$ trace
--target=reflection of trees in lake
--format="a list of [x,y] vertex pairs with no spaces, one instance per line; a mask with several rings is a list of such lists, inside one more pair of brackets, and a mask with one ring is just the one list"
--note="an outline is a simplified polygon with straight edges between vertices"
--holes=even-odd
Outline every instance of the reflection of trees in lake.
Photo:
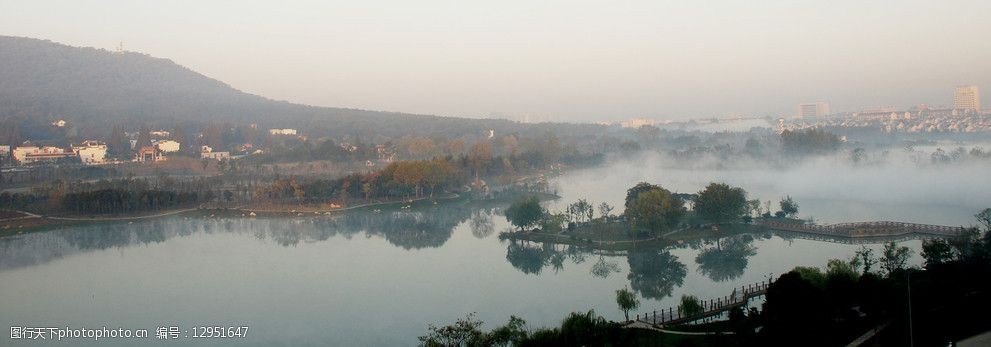
[[552,252],[549,258],[549,263],[554,270],[556,274],[557,273],[562,270],[563,270],[564,266],[564,261],[567,259],[565,254],[562,252]]
[[441,246],[450,238],[454,227],[471,217],[473,209],[462,206],[447,206],[443,208],[433,208],[415,212],[409,211],[380,213],[360,212],[349,213],[331,218],[237,218],[173,217],[133,222],[115,222],[73,226],[68,228],[0,238],[0,269],[32,265],[46,262],[86,250],[126,247],[138,244],[159,243],[170,239],[195,234],[242,233],[286,247],[294,247],[303,242],[325,241],[337,234],[347,238],[364,231],[370,235],[380,235],[392,244],[407,249]]
[[474,211],[473,210],[470,220],[470,228],[473,235],[477,238],[481,239],[490,236],[494,231],[494,227],[492,219],[492,211],[489,209],[479,209]]
[[619,266],[614,262],[607,262],[604,256],[599,256],[599,260],[591,267],[590,273],[597,277],[606,278],[613,273],[617,273],[620,272]]
[[66,229],[54,230],[0,238],[0,270],[5,269],[40,264],[84,251],[123,247],[142,244],[159,243],[178,236],[186,236],[193,232],[179,219],[161,220],[157,219],[138,223],[102,223],[78,226]]
[[[261,221],[267,226],[260,228],[255,225],[250,225],[249,228],[255,228],[261,233],[259,238],[260,240],[264,240],[268,239],[284,247],[296,247],[300,242],[325,240],[337,232],[337,230],[320,228],[320,223],[314,222],[310,220],[288,219],[283,220],[275,219]],[[256,238],[260,235],[256,233]]]
[[717,239],[714,247],[704,249],[696,256],[695,260],[699,265],[698,271],[714,281],[719,282],[736,279],[743,275],[748,264],[747,258],[756,254],[756,249],[752,246],[753,238],[749,235],[739,235],[730,237]]
[[506,258],[512,266],[527,274],[539,274],[544,266],[546,261],[549,257],[547,250],[550,246],[547,244],[534,244],[527,241],[517,240],[513,240],[508,244]]
[[62,238],[80,249],[103,249],[137,244],[160,243],[177,236],[190,235],[189,231],[182,227],[178,227],[168,220],[151,220],[138,223],[103,223],[81,226],[77,228],[48,231],[43,233]]
[[[369,235],[380,235],[392,244],[407,249],[417,249],[429,247],[440,247],[450,238],[456,226],[472,217],[475,210],[464,206],[445,206],[413,211],[398,211],[375,213],[368,211],[355,211],[329,218],[303,219],[264,219],[268,224],[266,228],[252,228],[259,239],[270,239],[283,246],[294,246],[301,242],[323,241],[337,235],[349,238],[363,232]],[[241,221],[236,218],[231,221]]]
[[661,299],[670,295],[675,287],[681,286],[687,273],[685,265],[679,262],[677,258],[668,251],[658,250],[635,250],[629,252],[628,257],[630,272],[628,276],[633,290],[645,298]]
[[441,246],[451,237],[454,227],[471,217],[471,209],[463,207],[449,207],[428,209],[421,211],[399,211],[376,213],[365,211],[356,211],[328,218],[304,219],[265,219],[270,224],[265,228],[256,228],[254,232],[256,237],[263,240],[270,239],[283,246],[294,246],[300,242],[324,241],[336,235],[340,235],[348,239],[355,235],[363,232],[369,235],[379,235],[392,244],[407,249],[415,249]]
[[589,250],[574,246],[568,246],[550,243],[538,243],[522,240],[511,240],[507,248],[507,261],[515,268],[527,274],[540,274],[544,267],[548,266],[554,269],[556,273],[564,269],[565,264],[569,261],[574,264],[579,264],[585,261],[585,255]]
[[391,244],[407,249],[417,249],[429,247],[438,247],[444,244],[450,237],[454,226],[461,221],[448,220],[445,213],[435,213],[425,214],[421,212],[394,212],[388,215],[365,215],[360,220],[362,229],[369,234],[377,234],[382,236]]
[[565,252],[570,260],[575,264],[581,264],[586,260],[585,255],[591,251],[580,247],[574,246],[567,247]]
[[334,219],[334,227],[353,230],[362,230],[370,234],[382,235],[388,242],[405,249],[415,249],[441,246],[451,237],[454,227],[472,217],[472,209],[456,206],[443,208],[434,208],[423,211],[405,211],[386,213],[356,213],[346,214]]

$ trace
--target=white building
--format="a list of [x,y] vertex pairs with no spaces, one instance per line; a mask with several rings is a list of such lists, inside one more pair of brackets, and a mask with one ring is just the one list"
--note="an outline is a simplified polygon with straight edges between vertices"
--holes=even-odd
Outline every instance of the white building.
[[55,161],[68,158],[75,156],[74,151],[66,151],[62,148],[58,147],[50,146],[39,147],[34,145],[16,147],[13,151],[13,158],[21,164],[26,164],[45,161]]
[[41,149],[39,147],[31,145],[25,146],[19,146],[13,149],[12,155],[15,160],[20,163],[24,163],[28,154],[34,153],[38,153]]
[[181,144],[179,142],[172,140],[160,140],[162,141],[157,141],[152,144],[160,151],[164,153],[170,153],[179,152]]
[[82,163],[89,165],[101,164],[105,162],[107,150],[107,146],[103,143],[96,141],[85,141],[79,146],[73,146],[72,149],[79,157]]
[[954,109],[966,111],[980,111],[981,107],[979,90],[976,85],[971,85],[967,86],[958,86],[955,91],[954,98]]
[[270,129],[269,132],[272,135],[297,135],[297,130],[295,129],[285,128],[283,129]]
[[815,102],[811,103],[803,103],[798,105],[797,110],[797,116],[805,118],[806,117],[816,117],[825,116],[830,114],[830,108],[828,102]]
[[224,151],[222,152],[202,152],[201,155],[201,159],[211,159],[221,161],[219,160],[229,159],[230,157],[230,153],[228,152]]
[[212,148],[208,146],[204,145],[201,148],[201,159],[213,159],[218,161],[230,158],[230,153],[225,151],[221,152],[214,152]]

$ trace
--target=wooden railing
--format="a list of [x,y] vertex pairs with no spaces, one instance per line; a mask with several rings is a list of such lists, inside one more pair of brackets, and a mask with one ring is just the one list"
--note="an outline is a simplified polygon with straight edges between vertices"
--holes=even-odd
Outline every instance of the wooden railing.
[[958,227],[887,221],[844,223],[825,225],[808,224],[798,221],[785,221],[765,219],[754,221],[754,224],[777,230],[845,237],[866,237],[899,236],[911,234],[923,234],[943,236],[956,236],[963,232],[966,228]]
[[681,306],[667,308],[636,316],[636,321],[658,326],[669,326],[684,323],[719,314],[735,307],[744,305],[751,298],[764,295],[773,280],[769,280],[735,288],[732,294],[724,297],[711,299],[700,302],[702,311],[692,314],[685,313]]

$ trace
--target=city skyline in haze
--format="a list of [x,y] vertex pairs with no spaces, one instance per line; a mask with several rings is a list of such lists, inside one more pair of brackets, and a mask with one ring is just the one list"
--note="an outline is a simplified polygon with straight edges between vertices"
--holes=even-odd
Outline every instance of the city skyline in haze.
[[165,58],[252,94],[304,104],[478,118],[492,116],[519,120],[527,117],[551,121],[589,122],[635,118],[670,120],[738,115],[777,116],[794,114],[796,104],[827,100],[834,113],[888,105],[903,107],[919,104],[952,105],[956,85],[986,87],[991,78],[991,46],[979,43],[991,33],[991,23],[982,16],[991,12],[991,3],[975,1],[907,1],[894,5],[847,1],[824,3],[774,1],[758,4],[742,1],[724,1],[702,4],[635,1],[620,3],[577,1],[463,3],[446,1],[293,2],[290,6],[270,1],[188,1],[140,3],[120,1],[0,1],[0,35],[25,36],[79,46],[113,49],[123,40],[125,49]]

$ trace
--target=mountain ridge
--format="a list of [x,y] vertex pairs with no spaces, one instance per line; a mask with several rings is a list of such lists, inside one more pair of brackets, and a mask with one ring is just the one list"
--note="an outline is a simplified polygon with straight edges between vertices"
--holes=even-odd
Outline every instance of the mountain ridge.
[[[502,119],[476,119],[305,105],[275,100],[241,91],[222,81],[211,78],[168,59],[135,52],[114,52],[103,49],[71,46],[47,40],[0,35],[0,117],[20,119],[23,123],[64,119],[77,126],[80,136],[98,134],[112,123],[131,128],[145,125],[169,129],[180,123],[201,123],[212,122],[253,123],[267,127],[291,127],[304,129],[319,136],[357,135],[394,137],[407,135],[452,136],[492,129],[502,133],[546,130],[550,125],[526,125]],[[587,125],[560,125],[592,129]]]

